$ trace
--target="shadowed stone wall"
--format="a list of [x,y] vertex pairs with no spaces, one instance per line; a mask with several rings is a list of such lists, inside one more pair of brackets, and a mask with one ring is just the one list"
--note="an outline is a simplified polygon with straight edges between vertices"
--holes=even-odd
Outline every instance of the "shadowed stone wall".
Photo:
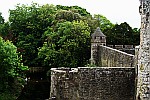
[[125,67],[121,68],[113,67],[114,68],[106,67],[98,67],[94,68],[80,67],[81,68],[72,69],[69,71],[70,70],[60,69],[51,69],[52,74],[51,81],[51,90],[50,94],[51,96],[51,100],[135,100],[135,68],[129,68]]
[[97,58],[98,59],[97,64],[98,66],[107,67],[133,67],[134,65],[134,55],[128,54],[124,52],[118,50],[105,46],[100,46],[98,47]]

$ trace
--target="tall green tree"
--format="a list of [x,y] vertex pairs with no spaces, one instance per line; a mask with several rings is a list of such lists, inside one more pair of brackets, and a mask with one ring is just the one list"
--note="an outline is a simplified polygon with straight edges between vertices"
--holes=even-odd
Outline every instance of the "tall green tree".
[[43,59],[43,66],[56,67],[71,67],[84,66],[90,57],[90,37],[89,28],[88,24],[82,21],[72,21],[74,22],[69,22],[57,23],[57,27],[56,31],[52,31],[52,29],[48,29],[45,33],[45,34],[47,37],[47,42],[45,42],[42,48],[39,48],[39,58]]
[[57,8],[52,5],[48,5],[39,6],[38,4],[34,3],[30,6],[24,5],[17,5],[15,10],[10,10],[10,15],[9,20],[11,24],[11,28],[13,36],[17,39],[14,42],[14,43],[18,48],[18,49],[21,53],[23,57],[23,61],[25,65],[32,66],[40,66],[40,63],[37,58],[38,51],[37,48],[42,46],[43,45],[43,41],[42,36],[45,31],[49,27],[53,25],[55,11],[56,9]]

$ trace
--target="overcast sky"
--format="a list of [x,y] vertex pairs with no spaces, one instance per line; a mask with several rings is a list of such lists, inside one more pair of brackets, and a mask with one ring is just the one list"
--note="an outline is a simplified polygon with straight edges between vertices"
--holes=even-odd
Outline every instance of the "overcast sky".
[[31,4],[32,1],[42,5],[47,3],[50,4],[58,5],[72,6],[76,5],[84,8],[93,15],[94,14],[101,14],[103,15],[113,23],[117,23],[119,24],[123,22],[127,22],[131,27],[136,28],[140,28],[140,22],[139,7],[139,0],[0,0],[0,12],[2,12],[2,16],[6,19],[8,19],[9,13],[9,9],[14,9],[16,4],[20,3],[21,4]]

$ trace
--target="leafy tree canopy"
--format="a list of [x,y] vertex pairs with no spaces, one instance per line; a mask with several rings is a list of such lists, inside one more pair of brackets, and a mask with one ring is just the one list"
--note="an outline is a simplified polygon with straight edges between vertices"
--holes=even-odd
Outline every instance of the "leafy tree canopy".
[[106,30],[105,33],[107,37],[107,44],[111,44],[116,45],[114,44],[123,45],[139,45],[139,42],[140,38],[139,40],[140,35],[139,30],[135,28],[136,29],[131,29],[133,28],[129,26],[129,23],[128,25],[125,21],[124,23],[119,24],[121,25],[115,24],[115,26],[113,28],[109,29]]
[[109,21],[106,17],[100,14],[95,14],[94,17],[95,20],[96,18],[98,27],[100,27],[103,32],[108,29],[110,29],[114,27],[114,24]]
[[23,57],[23,63],[24,61],[25,65],[32,66],[37,66],[39,65],[37,57],[37,52],[38,52],[37,48],[43,45],[43,41],[42,36],[45,31],[47,28],[52,26],[53,24],[54,18],[55,20],[55,15],[56,7],[52,5],[48,5],[39,6],[38,4],[34,3],[30,6],[24,5],[17,5],[15,10],[10,10],[10,15],[9,20],[11,24],[11,28],[13,36],[16,38],[15,41],[13,41],[18,48],[18,49],[21,53]]
[[89,28],[88,24],[82,21],[72,21],[74,22],[69,22],[57,23],[56,27],[57,27],[56,31],[54,31],[51,28],[46,31],[45,34],[47,37],[47,42],[45,42],[42,48],[39,48],[39,56],[41,59],[45,59],[43,61],[43,66],[58,67],[62,66],[63,67],[71,67],[84,66],[84,65],[90,57],[90,56],[86,54],[90,54],[90,37]]
[[73,13],[78,13],[82,16],[85,16],[88,17],[92,15],[90,13],[86,11],[87,10],[78,6],[67,6],[57,5],[57,7],[56,5],[57,9],[65,10],[75,12]]
[[[3,93],[7,92],[11,92],[14,93],[13,95],[15,95],[15,94],[14,90],[12,89],[14,89],[16,84],[15,83],[17,80],[19,84],[20,82],[21,84],[21,80],[22,82],[24,77],[23,71],[27,70],[27,67],[22,65],[24,64],[22,63],[21,62],[21,57],[18,56],[17,50],[16,46],[15,46],[9,41],[4,41],[1,36],[0,39],[0,81],[1,79],[0,84],[0,98],[1,98]],[[16,90],[15,90],[16,92],[18,91]]]

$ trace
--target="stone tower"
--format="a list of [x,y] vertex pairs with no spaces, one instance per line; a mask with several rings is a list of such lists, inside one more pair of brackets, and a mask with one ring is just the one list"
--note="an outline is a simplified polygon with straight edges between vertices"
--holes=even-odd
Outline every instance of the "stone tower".
[[97,28],[93,34],[91,36],[91,64],[97,65],[98,55],[97,54],[97,50],[99,45],[104,45],[105,47],[106,43],[106,37],[102,32],[98,26]]
[[139,10],[141,17],[141,25],[140,38],[140,42],[139,57],[138,60],[139,58],[138,67],[138,81],[137,96],[138,100],[150,100],[150,0],[140,0],[140,5]]

